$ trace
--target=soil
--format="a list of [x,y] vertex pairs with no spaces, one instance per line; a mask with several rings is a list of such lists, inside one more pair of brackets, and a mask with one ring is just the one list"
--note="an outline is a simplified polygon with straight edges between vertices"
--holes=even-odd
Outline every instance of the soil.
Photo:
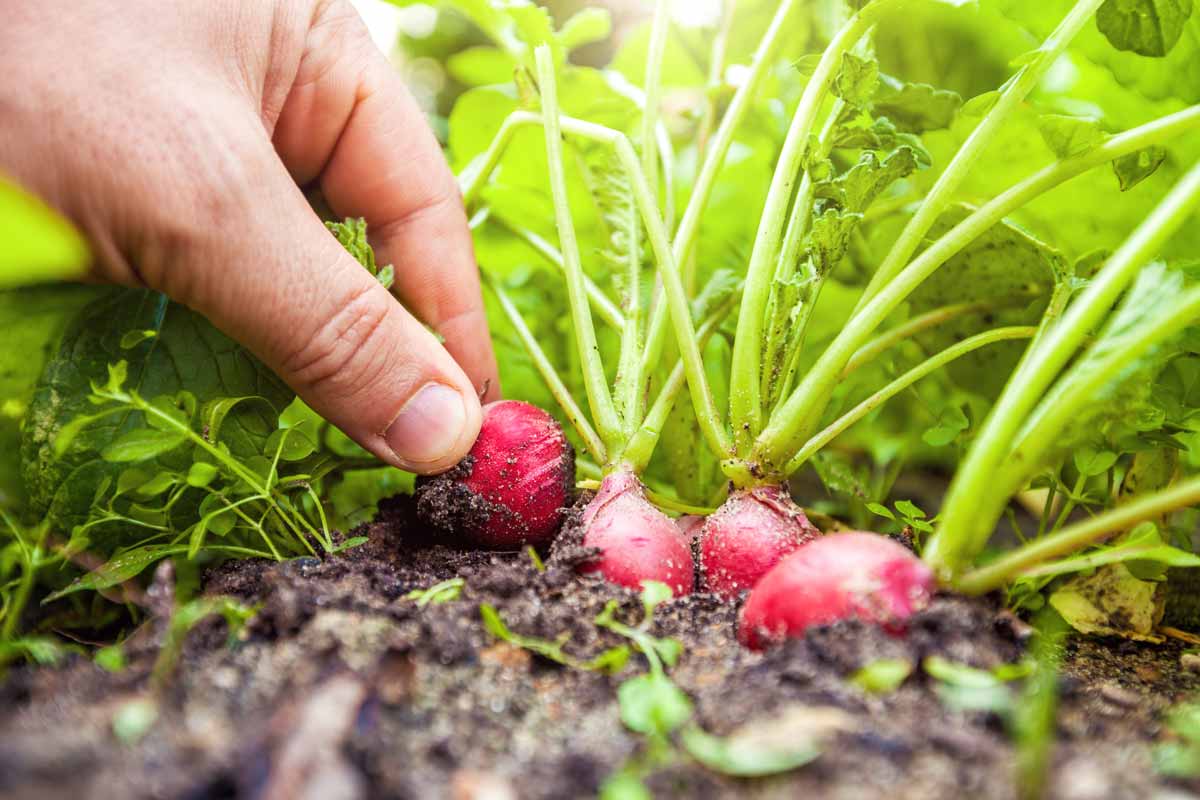
[[[563,536],[540,571],[527,553],[485,553],[439,544],[414,517],[410,498],[385,502],[376,521],[365,527],[368,543],[331,559],[228,562],[205,575],[204,592],[231,595],[260,609],[233,641],[216,617],[193,628],[173,669],[156,684],[150,678],[165,626],[159,617],[128,642],[126,669],[110,674],[80,656],[56,668],[13,668],[0,687],[0,796],[8,798],[489,798],[573,798],[594,796],[603,782],[644,746],[618,719],[618,683],[645,668],[639,656],[617,677],[564,667],[497,640],[481,626],[479,605],[492,604],[512,631],[549,640],[569,633],[568,653],[585,660],[623,641],[591,622],[609,600],[619,601],[619,619],[636,625],[643,613],[635,593],[575,573],[588,552]],[[698,723],[715,735],[750,730],[774,740],[817,739],[822,754],[804,767],[770,778],[740,779],[721,776],[682,755],[656,768],[646,781],[655,797],[1014,798],[1014,746],[1003,719],[993,712],[953,710],[919,667],[897,691],[869,695],[846,677],[879,658],[902,658],[916,664],[931,654],[984,669],[1021,660],[1031,630],[992,601],[942,596],[916,617],[904,639],[858,623],[840,623],[760,654],[736,643],[737,605],[696,593],[658,608],[651,631],[680,639],[684,652],[670,675],[694,699]],[[1060,798],[1177,798],[1199,796],[1200,785],[1162,779],[1150,764],[1163,710],[1200,690],[1200,674],[1186,669],[1182,646],[1075,638],[1067,642],[1059,683],[1060,704],[1048,794]],[[154,702],[158,717],[143,735],[115,736],[113,724],[139,701]],[[406,594],[456,576],[466,580],[459,599],[420,606]]]

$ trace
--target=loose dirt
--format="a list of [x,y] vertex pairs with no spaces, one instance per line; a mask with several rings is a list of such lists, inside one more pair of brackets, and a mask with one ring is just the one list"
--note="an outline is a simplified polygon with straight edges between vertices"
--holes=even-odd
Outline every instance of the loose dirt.
[[[642,746],[619,721],[615,687],[645,666],[639,656],[617,677],[561,667],[494,638],[480,624],[479,605],[492,604],[513,632],[550,639],[569,634],[568,653],[585,660],[622,641],[591,622],[610,599],[618,600],[621,620],[636,624],[643,614],[637,594],[575,573],[587,551],[562,536],[539,571],[527,553],[473,553],[436,540],[414,519],[411,499],[385,502],[376,521],[363,528],[369,543],[327,560],[227,563],[205,575],[204,592],[231,595],[260,609],[234,641],[216,618],[194,628],[167,680],[152,690],[150,676],[165,625],[153,621],[129,642],[125,670],[109,674],[80,656],[57,668],[14,668],[0,686],[0,796],[18,798],[575,798],[593,796],[603,782]],[[724,777],[682,757],[654,771],[647,783],[657,797],[1014,798],[1014,747],[1003,719],[993,712],[952,710],[919,667],[897,691],[869,695],[846,678],[879,658],[903,658],[915,664],[932,655],[984,669],[1021,660],[1031,630],[993,602],[943,596],[915,618],[905,639],[856,623],[837,624],[759,655],[739,647],[736,638],[737,606],[698,593],[660,607],[651,631],[680,639],[684,653],[670,675],[695,701],[698,722],[714,735],[752,729],[769,739],[816,738],[822,744],[816,761],[781,776],[751,780]],[[1182,798],[1200,788],[1157,776],[1150,761],[1163,710],[1200,690],[1200,675],[1181,666],[1182,647],[1074,638],[1066,646],[1060,681],[1060,705],[1049,793],[1057,798]],[[157,707],[157,718],[140,737],[117,738],[113,724],[147,699]],[[466,581],[459,599],[421,607],[406,594],[456,576]]]

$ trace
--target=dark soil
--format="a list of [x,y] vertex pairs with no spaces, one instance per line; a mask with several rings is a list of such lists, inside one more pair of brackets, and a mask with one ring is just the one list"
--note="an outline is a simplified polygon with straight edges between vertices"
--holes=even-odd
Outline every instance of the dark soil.
[[[262,605],[257,615],[232,645],[221,622],[209,621],[192,630],[175,670],[156,692],[149,681],[164,626],[152,623],[129,643],[127,669],[111,675],[81,657],[60,668],[14,668],[0,688],[0,796],[19,798],[496,798],[572,798],[593,796],[603,781],[639,750],[640,739],[625,730],[618,717],[616,686],[644,666],[638,657],[617,677],[561,667],[494,639],[480,624],[479,603],[491,603],[514,632],[549,639],[569,633],[568,652],[584,660],[622,641],[591,623],[609,599],[618,599],[621,619],[635,624],[643,614],[636,594],[574,573],[587,551],[566,542],[554,549],[540,573],[527,554],[466,552],[431,543],[412,518],[409,499],[389,502],[366,531],[370,542],[335,559],[229,563],[207,574],[204,591]],[[951,711],[919,668],[896,692],[870,696],[845,679],[863,665],[888,656],[918,663],[929,654],[983,668],[1020,660],[1030,629],[989,602],[942,596],[916,618],[906,639],[855,623],[834,625],[760,655],[736,644],[736,606],[699,594],[665,604],[655,616],[654,635],[678,637],[685,650],[671,677],[693,697],[701,726],[722,736],[749,725],[770,738],[819,738],[822,753],[813,763],[778,777],[750,780],[723,777],[683,757],[652,773],[647,783],[657,797],[1014,798],[1014,750],[1002,719],[992,713]],[[1163,710],[1200,690],[1200,675],[1181,667],[1182,646],[1072,639],[1066,647],[1050,795],[1063,798],[1179,798],[1200,788],[1157,777],[1150,760]],[[142,737],[123,742],[114,735],[113,719],[134,700],[156,701],[158,719]],[[467,581],[460,599],[421,607],[404,595],[454,576]]]

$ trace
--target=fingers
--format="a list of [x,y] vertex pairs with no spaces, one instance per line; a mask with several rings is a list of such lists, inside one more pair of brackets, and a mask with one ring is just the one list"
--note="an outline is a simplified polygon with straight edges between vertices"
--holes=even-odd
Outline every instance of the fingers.
[[[315,410],[376,455],[396,466],[423,474],[445,471],[466,455],[478,434],[481,417],[479,400],[470,380],[437,339],[337,243],[307,204],[295,184],[263,140],[260,167],[253,170],[253,199],[233,224],[215,227],[213,235],[189,242],[181,269],[164,270],[161,289],[183,298],[228,333],[247,345]],[[191,286],[171,285],[186,280]]]
[[448,350],[469,375],[475,387],[497,398],[499,389],[496,364],[487,327],[469,230],[455,181],[423,115],[397,75],[370,40],[356,13],[347,3],[325,3],[312,26],[296,79],[282,108],[273,133],[276,148],[295,179],[302,184],[318,178],[326,199],[337,215],[365,217],[381,263],[394,263],[396,291],[410,310],[440,333]]

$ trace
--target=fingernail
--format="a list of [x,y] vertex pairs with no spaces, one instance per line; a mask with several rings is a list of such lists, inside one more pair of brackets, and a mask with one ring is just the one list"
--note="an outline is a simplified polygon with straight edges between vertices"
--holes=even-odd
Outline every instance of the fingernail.
[[399,459],[411,465],[427,464],[444,459],[457,444],[466,423],[466,410],[462,394],[444,384],[431,382],[426,384],[411,397],[385,432],[385,441]]

